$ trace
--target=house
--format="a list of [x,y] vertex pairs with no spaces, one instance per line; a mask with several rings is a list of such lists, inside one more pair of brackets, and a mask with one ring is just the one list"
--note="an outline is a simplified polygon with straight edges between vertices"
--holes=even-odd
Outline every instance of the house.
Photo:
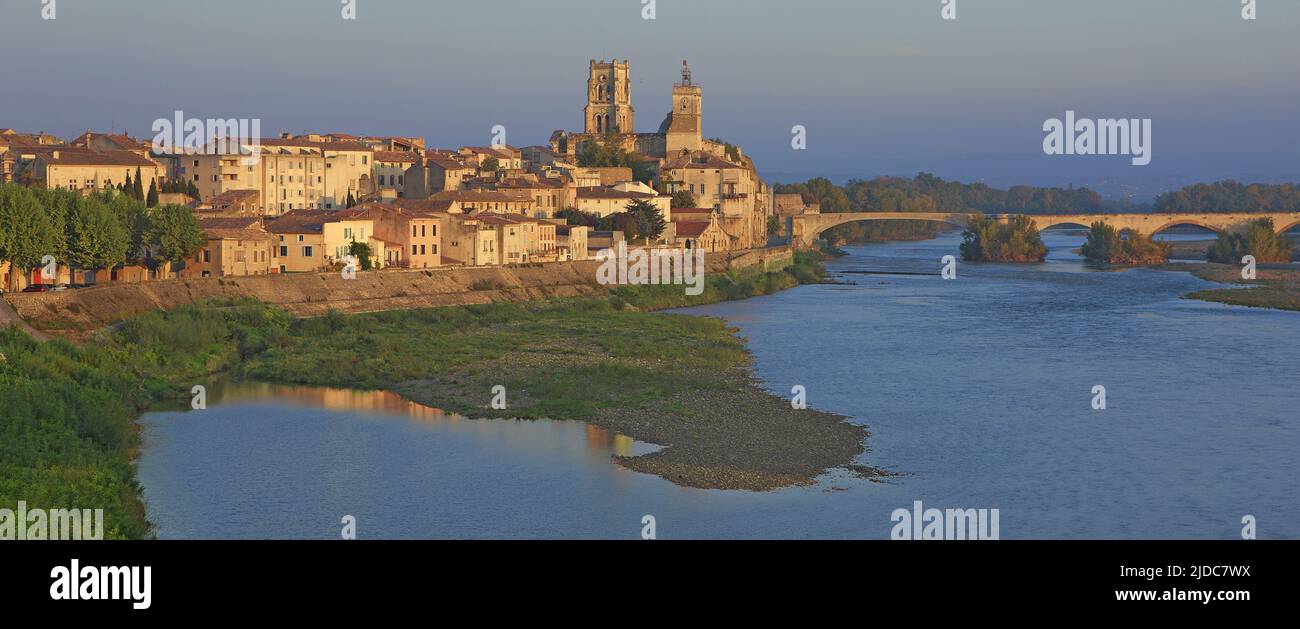
[[638,183],[639,188],[624,184],[619,186],[607,187],[578,188],[576,192],[575,207],[582,211],[603,217],[618,213],[624,212],[629,204],[635,201],[646,201],[658,207],[667,221],[671,214],[671,197],[658,194]]
[[181,278],[263,275],[279,272],[279,267],[273,264],[273,235],[264,228],[260,216],[245,217],[212,217],[199,219],[199,226],[203,231],[207,240],[206,245],[179,273]]
[[32,159],[26,165],[25,175],[33,182],[51,188],[63,188],[87,193],[112,188],[126,181],[128,177],[134,180],[138,171],[143,182],[143,188],[147,191],[151,183],[160,184],[164,170],[155,162],[130,151],[120,150],[100,151],[71,147],[44,147],[32,150]]
[[441,243],[446,229],[447,215],[430,210],[389,204],[377,203],[364,205],[372,217],[376,236],[392,246],[386,246],[384,266],[410,268],[428,268],[442,266]]
[[279,138],[263,138],[256,143],[236,144],[225,147],[210,146],[204,154],[176,156],[178,178],[193,182],[199,189],[201,199],[208,201],[231,190],[258,190],[259,206],[264,215],[277,216],[296,209],[340,209],[346,207],[348,198],[359,199],[373,191],[372,169],[374,149],[358,142],[331,142],[322,137],[312,136],[297,138],[286,135]]
[[672,244],[683,249],[703,249],[706,253],[733,250],[733,238],[723,230],[718,220],[719,214],[713,211],[706,213],[695,211],[683,211],[679,207],[672,220],[675,231],[675,239]]
[[443,240],[444,246],[443,264],[460,264],[472,266],[500,265],[499,244],[498,233],[504,224],[498,220],[486,221],[475,215],[460,213],[446,215],[446,230]]
[[557,249],[557,259],[561,261],[575,261],[588,259],[588,239],[589,227],[576,225],[556,225]]
[[423,199],[443,191],[453,191],[462,189],[464,181],[476,175],[478,171],[476,166],[465,164],[453,155],[433,150],[424,151],[423,157],[418,155],[415,163],[408,167],[404,175],[402,198]]
[[399,197],[403,195],[406,171],[416,163],[418,158],[418,154],[408,151],[384,150],[376,150],[374,153],[373,178],[376,190],[381,191],[392,191]]
[[265,223],[265,228],[273,237],[273,263],[280,273],[315,272],[323,270],[327,265],[324,242],[324,224],[334,212],[323,210],[299,210],[290,211]]

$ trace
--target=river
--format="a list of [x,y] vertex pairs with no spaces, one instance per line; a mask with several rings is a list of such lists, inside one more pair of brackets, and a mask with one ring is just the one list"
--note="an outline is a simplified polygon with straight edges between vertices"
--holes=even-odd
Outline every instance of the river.
[[[803,384],[810,406],[846,415],[873,431],[860,462],[900,474],[881,483],[832,474],[815,486],[764,493],[688,489],[612,465],[610,455],[653,451],[654,447],[578,422],[481,421],[449,416],[389,394],[245,384],[214,388],[206,411],[148,413],[138,474],[160,538],[339,538],[344,516],[354,516],[358,538],[639,538],[644,515],[653,515],[658,538],[889,538],[893,511],[921,501],[926,508],[998,509],[1000,538],[1164,538],[1239,539],[1244,515],[1256,517],[1259,538],[1300,538],[1300,428],[1297,424],[1300,313],[1259,310],[1181,299],[1188,292],[1212,286],[1187,274],[1147,270],[1089,270],[1071,250],[1083,242],[1079,232],[1047,231],[1043,237],[1053,252],[1043,265],[959,264],[956,280],[940,279],[941,257],[957,253],[958,236],[950,232],[930,241],[855,246],[828,267],[845,284],[804,286],[775,295],[685,310],[689,314],[723,317],[748,339],[762,384],[780,396]],[[1093,409],[1096,386],[1105,387],[1106,409]]]

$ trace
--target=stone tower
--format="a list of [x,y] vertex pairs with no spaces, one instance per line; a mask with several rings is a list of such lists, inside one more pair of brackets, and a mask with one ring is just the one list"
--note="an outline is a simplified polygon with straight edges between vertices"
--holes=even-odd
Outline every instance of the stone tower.
[[691,72],[687,62],[683,60],[682,69],[682,81],[674,85],[672,92],[672,110],[666,130],[666,152],[670,158],[685,151],[697,151],[703,149],[702,128],[702,87],[693,82]]
[[629,134],[634,132],[634,110],[631,104],[631,93],[629,63],[626,59],[620,62],[616,59],[611,62],[598,62],[593,59],[590,63],[588,90],[588,102],[584,111],[585,119],[584,132],[588,134],[623,133]]

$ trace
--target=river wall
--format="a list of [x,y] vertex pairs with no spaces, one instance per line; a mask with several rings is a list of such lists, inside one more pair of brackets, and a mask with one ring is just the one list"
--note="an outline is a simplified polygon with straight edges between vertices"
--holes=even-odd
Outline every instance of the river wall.
[[[319,316],[330,310],[353,313],[505,302],[518,302],[550,298],[601,295],[613,287],[600,285],[596,279],[600,261],[589,261],[485,267],[444,267],[422,270],[388,270],[357,273],[355,279],[344,279],[340,273],[322,273],[165,280],[136,283],[113,283],[88,288],[54,292],[4,294],[15,312],[38,329],[75,336],[148,311],[167,310],[183,305],[215,299],[249,297],[280,306],[301,317]],[[793,258],[789,247],[768,248],[706,255],[707,274],[759,266],[769,271],[785,267]]]

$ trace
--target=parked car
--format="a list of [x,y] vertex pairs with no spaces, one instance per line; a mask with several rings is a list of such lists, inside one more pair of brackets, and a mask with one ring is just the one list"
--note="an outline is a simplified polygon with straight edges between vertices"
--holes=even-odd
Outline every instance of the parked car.
[[25,288],[22,292],[39,292],[60,291],[67,290],[68,286],[66,285],[38,284],[32,284]]

